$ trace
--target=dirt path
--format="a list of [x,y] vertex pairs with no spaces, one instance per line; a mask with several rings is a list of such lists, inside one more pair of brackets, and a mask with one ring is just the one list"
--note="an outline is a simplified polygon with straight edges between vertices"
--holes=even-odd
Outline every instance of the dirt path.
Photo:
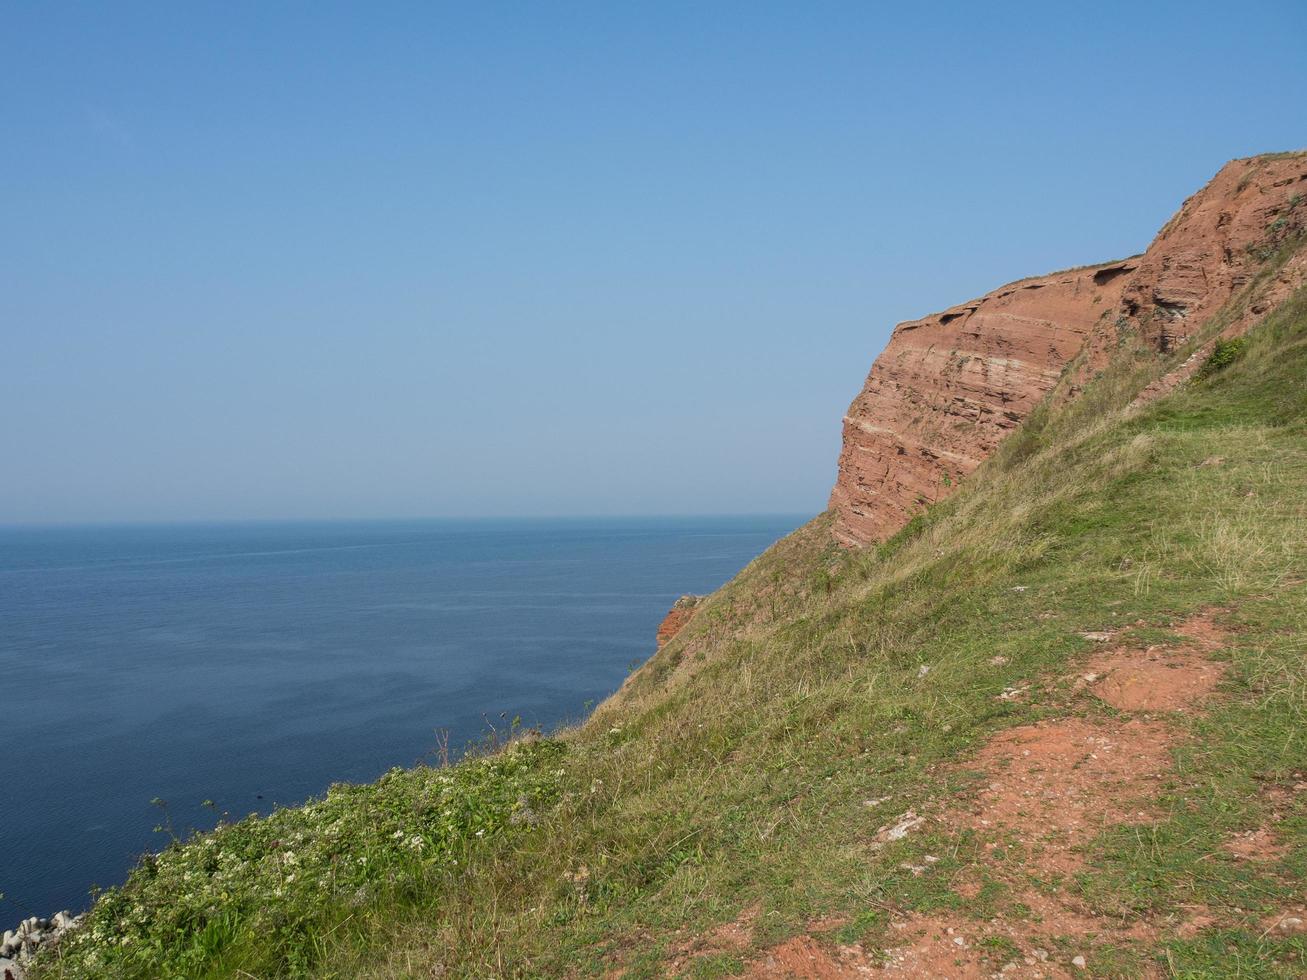
[[[1152,805],[1171,768],[1171,750],[1181,737],[1174,715],[1199,710],[1223,675],[1224,666],[1209,657],[1222,643],[1222,634],[1208,613],[1191,618],[1175,630],[1187,642],[1177,647],[1132,648],[1126,638],[1093,637],[1113,644],[1093,658],[1073,683],[1122,712],[1113,718],[1068,717],[1010,729],[992,738],[964,768],[982,773],[979,792],[930,818],[936,826],[973,832],[984,857],[950,884],[962,896],[977,897],[984,877],[1001,882],[1026,915],[980,920],[956,914],[898,915],[889,926],[898,939],[884,956],[872,956],[860,947],[822,943],[816,929],[763,953],[749,967],[751,978],[845,978],[849,977],[954,978],[1008,977],[1041,980],[1077,976],[1106,948],[1195,931],[1210,922],[1200,908],[1183,924],[1112,920],[1090,911],[1064,883],[1084,866],[1083,847],[1111,825],[1147,824],[1156,817]],[[1272,840],[1234,842],[1251,851],[1274,847]],[[1021,854],[1020,861],[995,860],[993,855]],[[933,873],[929,866],[912,869],[914,873]]]

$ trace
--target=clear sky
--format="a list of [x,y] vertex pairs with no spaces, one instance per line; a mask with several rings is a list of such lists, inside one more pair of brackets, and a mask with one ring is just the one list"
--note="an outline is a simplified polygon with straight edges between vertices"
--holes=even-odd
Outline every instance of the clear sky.
[[1059,3],[478,2],[463,3],[3,3],[0,24],[0,521],[768,512],[818,512],[834,477],[841,416],[895,322],[951,305],[1013,278],[1140,251],[1163,221],[1228,158],[1307,145],[1307,5],[1303,1]]

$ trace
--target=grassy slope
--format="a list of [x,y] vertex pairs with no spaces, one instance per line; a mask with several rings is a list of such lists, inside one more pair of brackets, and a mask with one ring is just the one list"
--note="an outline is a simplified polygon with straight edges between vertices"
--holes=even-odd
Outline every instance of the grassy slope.
[[[832,912],[848,917],[837,938],[884,946],[888,910],[955,908],[963,914],[1023,916],[998,882],[966,902],[949,888],[952,872],[979,859],[961,839],[916,834],[880,851],[869,846],[876,829],[909,808],[930,813],[966,786],[954,763],[998,730],[1060,712],[1102,710],[1058,680],[1088,656],[1080,632],[1140,621],[1161,642],[1176,619],[1207,605],[1229,609],[1231,667],[1218,708],[1194,721],[1160,820],[1144,833],[1127,827],[1096,842],[1077,888],[1090,905],[1113,917],[1162,916],[1201,902],[1218,920],[1195,938],[1093,958],[1127,975],[1154,958],[1181,976],[1298,976],[1307,957],[1302,941],[1265,935],[1261,919],[1300,892],[1307,868],[1307,808],[1300,794],[1277,829],[1290,853],[1253,871],[1220,851],[1223,834],[1264,824],[1266,786],[1293,784],[1307,767],[1303,720],[1307,697],[1307,295],[1299,294],[1255,332],[1234,364],[1133,415],[1123,408],[1162,365],[1130,349],[1073,404],[1041,413],[964,487],[881,548],[847,554],[830,547],[825,516],[780,542],[707,602],[683,634],[663,649],[581,728],[454,769],[397,773],[373,787],[341,788],[316,805],[242,823],[159,856],[98,906],[89,924],[41,976],[410,975],[599,975],[619,964],[633,976],[656,976],[689,940],[755,906],[759,949]],[[731,974],[748,952],[707,954],[684,967],[698,976]],[[944,854],[943,873],[915,878],[899,865],[924,853]],[[1028,703],[996,699],[1006,687],[1035,679],[1046,693]]]

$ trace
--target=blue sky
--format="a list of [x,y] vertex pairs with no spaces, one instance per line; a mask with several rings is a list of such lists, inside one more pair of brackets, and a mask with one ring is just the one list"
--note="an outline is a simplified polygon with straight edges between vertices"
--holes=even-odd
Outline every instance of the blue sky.
[[7,4],[0,8],[0,522],[304,517],[811,512],[821,510],[834,475],[841,416],[895,322],[958,302],[1013,278],[1139,251],[1180,202],[1229,158],[1307,145],[1307,5],[1295,0],[1225,3],[753,3]]

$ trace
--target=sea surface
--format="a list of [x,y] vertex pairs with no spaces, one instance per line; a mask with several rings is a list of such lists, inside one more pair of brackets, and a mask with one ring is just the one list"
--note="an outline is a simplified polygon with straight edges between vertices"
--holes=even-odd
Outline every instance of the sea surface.
[[24,917],[86,907],[90,886],[119,884],[138,855],[168,843],[154,828],[168,818],[179,833],[215,822],[206,800],[234,817],[319,795],[334,781],[369,781],[389,768],[432,760],[443,731],[455,750],[518,717],[545,730],[581,717],[653,651],[655,628],[678,594],[710,592],[803,519],[798,517],[603,520],[289,523],[0,529],[0,757],[6,772],[0,814],[0,929]]

